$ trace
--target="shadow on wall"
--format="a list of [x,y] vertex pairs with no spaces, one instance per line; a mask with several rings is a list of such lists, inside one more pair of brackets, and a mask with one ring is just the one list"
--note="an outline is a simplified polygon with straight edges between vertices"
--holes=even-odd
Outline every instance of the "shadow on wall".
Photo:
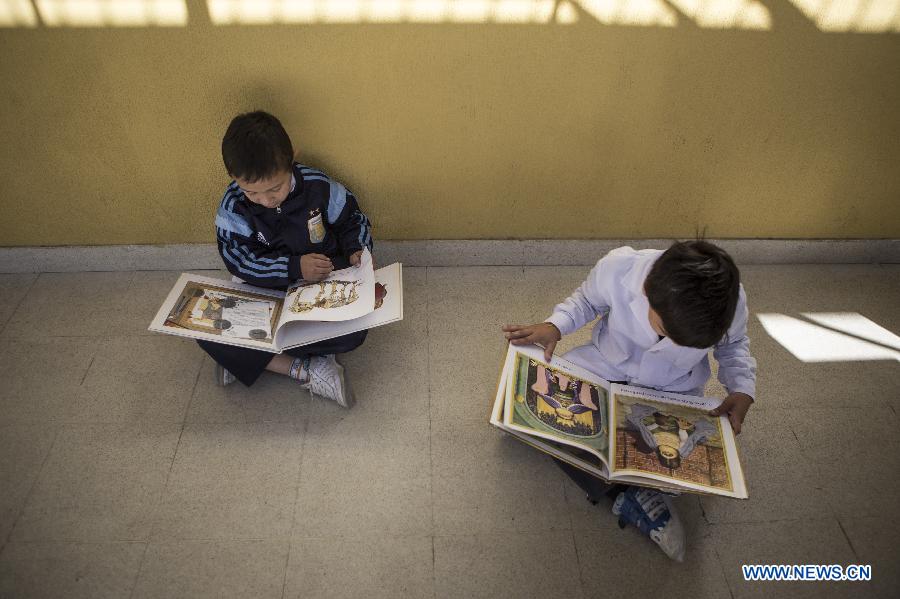
[[823,32],[900,33],[900,0],[320,0],[210,0],[188,4],[187,0],[0,0],[0,27],[185,27],[193,19],[224,27],[229,25],[402,23],[433,24],[540,24],[568,26],[584,23],[607,25],[655,27],[696,27],[706,29],[738,29],[767,31],[778,27],[780,18],[800,17]]

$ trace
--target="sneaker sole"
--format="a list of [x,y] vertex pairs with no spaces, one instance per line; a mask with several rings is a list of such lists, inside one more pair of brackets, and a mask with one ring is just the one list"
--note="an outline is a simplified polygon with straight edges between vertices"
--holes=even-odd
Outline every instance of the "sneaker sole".
[[223,366],[217,363],[215,369],[215,379],[216,385],[220,387],[224,387],[228,384],[225,379],[225,370]]
[[349,409],[353,407],[356,402],[345,376],[345,370],[343,366],[335,360],[338,369],[341,387],[341,396],[344,401],[337,401],[338,404],[347,409]]

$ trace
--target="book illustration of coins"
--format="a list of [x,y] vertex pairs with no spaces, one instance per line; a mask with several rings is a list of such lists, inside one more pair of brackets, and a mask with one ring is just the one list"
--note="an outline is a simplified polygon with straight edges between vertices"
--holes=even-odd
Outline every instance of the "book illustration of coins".
[[266,296],[192,281],[188,281],[165,322],[165,326],[188,329],[215,335],[266,342],[272,340],[272,333],[279,316],[281,307],[277,300]]
[[[302,285],[296,288],[294,299],[289,308],[293,313],[303,313],[311,311],[315,308],[328,309],[343,307],[355,302],[359,297],[357,289],[359,281],[332,280]],[[304,291],[318,287],[316,294],[311,300],[302,300]]]

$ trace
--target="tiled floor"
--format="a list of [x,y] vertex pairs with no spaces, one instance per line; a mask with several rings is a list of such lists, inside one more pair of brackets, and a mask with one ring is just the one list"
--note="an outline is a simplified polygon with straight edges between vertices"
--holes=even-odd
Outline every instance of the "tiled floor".
[[[0,597],[307,597],[630,597],[871,596],[894,597],[900,588],[900,363],[893,361],[802,363],[751,320],[752,348],[760,364],[758,400],[739,439],[751,493],[748,501],[682,495],[677,501],[689,532],[689,552],[683,565],[671,562],[633,529],[619,530],[607,506],[592,507],[544,456],[489,427],[486,420],[504,350],[500,324],[540,320],[585,277],[585,267],[406,268],[404,322],[374,330],[363,348],[345,358],[360,402],[352,412],[312,400],[288,380],[266,374],[254,388],[214,386],[211,362],[193,342],[146,332],[146,326],[178,274],[153,272],[0,275]],[[857,312],[896,333],[900,330],[900,266],[748,266],[742,270],[753,313]],[[745,583],[739,570],[742,563],[872,564],[874,580],[869,583]],[[587,339],[585,329],[564,341],[564,350]]]

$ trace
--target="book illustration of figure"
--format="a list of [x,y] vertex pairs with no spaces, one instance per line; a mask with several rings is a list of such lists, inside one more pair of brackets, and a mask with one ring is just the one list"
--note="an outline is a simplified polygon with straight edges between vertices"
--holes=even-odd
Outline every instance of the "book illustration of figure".
[[691,407],[666,404],[652,400],[618,393],[615,397],[616,411],[614,466],[616,470],[654,474],[711,488],[729,491],[734,489],[724,444],[722,424],[719,418],[706,415],[705,411]]
[[386,286],[380,283],[376,283],[375,288],[375,308],[376,310],[382,307],[384,300],[387,295],[387,290]]
[[554,429],[570,435],[586,437],[594,436],[600,432],[600,416],[591,386],[583,381],[569,377],[530,359],[528,382],[534,381],[529,387],[530,393],[526,393],[524,399],[529,411],[542,422]]
[[717,432],[712,423],[702,419],[694,422],[685,418],[663,413],[650,406],[635,403],[631,408],[631,412],[625,420],[635,428],[650,450],[655,451],[660,462],[665,467],[675,469],[680,467],[681,460],[689,457],[697,445],[704,442]]
[[[357,290],[360,281],[331,280],[301,285],[296,288],[296,294],[292,303],[289,308],[291,312],[299,313],[309,312],[315,308],[328,309],[341,307],[349,305],[356,301],[359,296]],[[302,300],[305,291],[314,288],[318,285],[318,290],[313,300]]]

